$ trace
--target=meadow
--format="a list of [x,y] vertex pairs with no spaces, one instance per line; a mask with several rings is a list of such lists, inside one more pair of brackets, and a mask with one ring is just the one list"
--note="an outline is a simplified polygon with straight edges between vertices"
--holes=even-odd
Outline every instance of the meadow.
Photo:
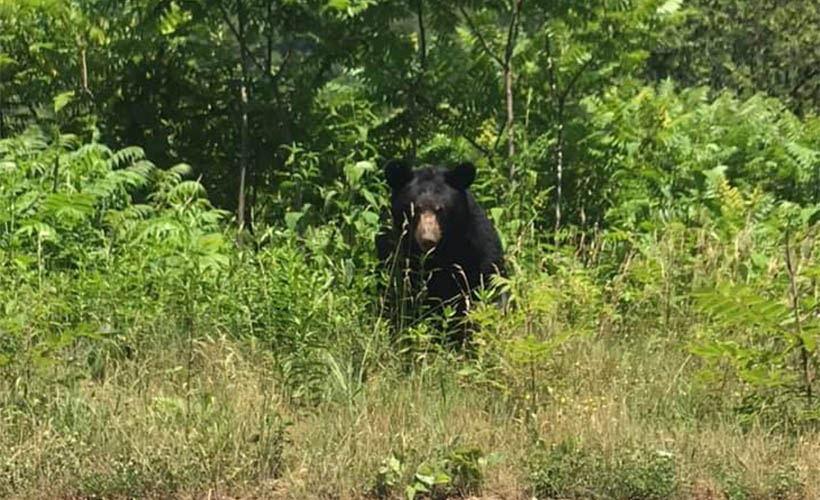
[[[126,0],[0,0],[0,499],[297,499],[814,500],[820,497],[820,405],[818,399],[820,173],[819,10],[804,2],[631,0],[577,2],[376,0]],[[468,315],[473,337],[465,347],[447,346],[437,323],[410,306],[397,318],[388,295],[391,276],[377,261],[374,237],[388,225],[388,189],[382,167],[395,157],[414,165],[474,162],[478,174],[471,189],[501,234],[509,276],[498,284],[511,298],[507,310],[479,300]]]

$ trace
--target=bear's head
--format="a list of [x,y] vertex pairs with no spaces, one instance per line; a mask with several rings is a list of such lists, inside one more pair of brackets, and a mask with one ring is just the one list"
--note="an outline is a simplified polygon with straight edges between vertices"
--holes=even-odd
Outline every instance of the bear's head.
[[391,189],[392,213],[394,228],[400,231],[407,231],[415,247],[425,253],[445,244],[455,235],[463,232],[464,226],[467,222],[469,206],[467,190],[475,178],[476,172],[475,166],[470,163],[462,163],[449,170],[439,167],[426,167],[416,170],[411,169],[407,164],[399,161],[392,161],[385,166],[386,177]]

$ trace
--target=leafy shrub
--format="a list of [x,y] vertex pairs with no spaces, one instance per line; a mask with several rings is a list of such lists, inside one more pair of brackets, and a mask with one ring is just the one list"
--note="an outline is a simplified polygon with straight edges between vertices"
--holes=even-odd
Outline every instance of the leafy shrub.
[[722,493],[727,500],[751,500],[764,499],[787,500],[797,500],[805,498],[805,487],[799,473],[793,466],[781,465],[756,476],[751,474],[740,464],[728,461],[715,467],[714,475]]
[[480,494],[484,478],[484,473],[489,461],[478,448],[453,448],[451,449],[440,449],[434,457],[423,462],[414,469],[394,454],[384,460],[377,473],[375,492],[380,498],[390,498],[403,488],[404,495],[407,500],[419,498],[441,499],[466,497],[470,495]]
[[691,221],[704,199],[711,170],[720,169],[725,172],[728,183],[747,194],[758,188],[780,199],[802,204],[818,201],[816,189],[818,174],[815,167],[820,151],[820,139],[815,119],[803,122],[785,109],[779,101],[761,96],[740,100],[726,91],[710,102],[707,88],[690,88],[677,91],[673,82],[665,81],[655,87],[618,86],[599,96],[589,96],[583,101],[593,126],[588,138],[591,159],[595,161],[596,170],[589,182],[602,184],[592,190],[598,194],[586,208],[588,214],[598,214],[611,225],[621,228],[639,229],[655,217]]
[[540,498],[580,498],[626,500],[666,500],[676,492],[674,455],[669,452],[629,446],[606,453],[593,447],[584,447],[572,440],[568,439],[548,448],[537,450],[528,464],[529,478],[534,494]]

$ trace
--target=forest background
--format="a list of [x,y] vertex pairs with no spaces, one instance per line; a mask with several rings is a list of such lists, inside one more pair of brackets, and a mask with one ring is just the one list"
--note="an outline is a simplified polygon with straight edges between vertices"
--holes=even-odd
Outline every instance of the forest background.
[[[820,134],[820,3],[788,0],[603,0],[546,2],[529,0],[0,0],[0,498],[393,498],[788,499],[820,499],[820,407],[818,403]],[[397,326],[387,318],[372,240],[385,222],[387,190],[379,167],[392,157],[446,165],[469,159],[479,166],[474,191],[502,235],[509,264],[510,312],[479,306],[470,315],[477,332],[469,351],[445,349],[428,323],[413,317]]]

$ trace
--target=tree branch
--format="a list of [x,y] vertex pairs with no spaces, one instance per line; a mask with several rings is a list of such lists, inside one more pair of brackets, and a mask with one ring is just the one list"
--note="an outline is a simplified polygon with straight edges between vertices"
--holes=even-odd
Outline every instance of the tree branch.
[[512,80],[512,71],[511,62],[517,37],[523,0],[515,0],[512,15],[507,31],[507,40],[503,60],[491,50],[488,43],[472,20],[463,6],[459,6],[459,10],[472,32],[480,42],[486,53],[496,61],[503,70],[505,97],[505,108],[506,120],[496,139],[493,150],[497,148],[501,135],[506,131],[508,143],[508,150],[507,154],[510,179],[514,179],[516,174],[512,158],[515,154],[514,125],[514,100]]
[[277,84],[292,53],[292,49],[288,48],[277,72],[273,73],[262,64],[257,59],[250,51],[236,26],[230,21],[230,14],[220,0],[217,3],[224,21],[228,26],[237,41],[244,56],[248,57],[249,61],[264,75],[272,81],[270,83]]
[[508,29],[507,44],[505,50],[505,64],[508,65],[511,59],[515,42],[517,38],[520,19],[520,12],[523,0],[517,0],[514,7],[512,20]]
[[425,27],[423,19],[423,0],[417,0],[417,13],[419,29],[419,54],[421,73],[423,73],[426,68],[426,38]]
[[81,77],[82,89],[83,93],[93,100],[94,97],[88,86],[88,79],[87,56],[86,49],[82,47],[81,52]]
[[267,7],[267,14],[268,30],[266,38],[267,43],[266,48],[266,58],[265,65],[268,72],[272,72],[272,56],[273,48],[272,50],[273,40],[273,31],[272,12],[273,0],[269,0]]
[[547,61],[547,71],[551,93],[555,96],[558,96],[557,86],[553,56],[552,55],[551,47],[549,30],[548,29],[545,38],[545,48]]
[[487,54],[493,58],[501,67],[504,67],[505,65],[504,61],[493,52],[490,48],[485,39],[475,25],[472,20],[467,13],[463,6],[459,6],[459,10],[467,23],[472,33],[478,38]]
[[426,36],[423,15],[423,0],[417,0],[416,4],[419,34],[419,70],[416,76],[414,83],[409,90],[409,106],[411,115],[412,141],[412,159],[415,160],[417,154],[419,135],[419,116],[417,102],[418,89],[423,79],[426,66]]
[[505,51],[504,69],[505,83],[506,110],[507,118],[506,130],[508,139],[508,163],[510,179],[514,180],[516,176],[515,164],[512,160],[515,154],[514,119],[514,100],[512,80],[512,70],[511,61],[518,32],[518,25],[520,18],[520,11],[523,0],[517,0],[514,9],[513,14],[508,31],[507,45]]
[[791,250],[789,242],[790,238],[790,226],[786,229],[785,240],[785,258],[788,274],[791,294],[792,310],[797,331],[797,339],[800,347],[801,361],[804,380],[804,388],[807,401],[807,406],[811,406],[812,400],[812,379],[809,369],[809,356],[807,347],[803,337],[803,332],[800,314],[800,299],[799,290],[796,281],[796,276],[799,271],[799,266],[792,265]]
[[[423,96],[419,94],[417,97],[419,102],[432,113],[442,121],[452,126],[452,123],[446,118],[442,116],[438,109]],[[486,156],[492,164],[492,152],[483,147],[465,133],[459,133],[460,136],[466,140],[476,149]]]
[[496,138],[493,144],[492,150],[494,154],[498,149],[501,139],[506,130],[507,125],[506,121],[501,124],[501,126],[496,133]]
[[562,92],[559,100],[561,107],[565,102],[567,97],[574,87],[575,84],[579,78],[588,68],[591,64],[594,58],[590,57],[582,66],[582,67],[578,69]]

